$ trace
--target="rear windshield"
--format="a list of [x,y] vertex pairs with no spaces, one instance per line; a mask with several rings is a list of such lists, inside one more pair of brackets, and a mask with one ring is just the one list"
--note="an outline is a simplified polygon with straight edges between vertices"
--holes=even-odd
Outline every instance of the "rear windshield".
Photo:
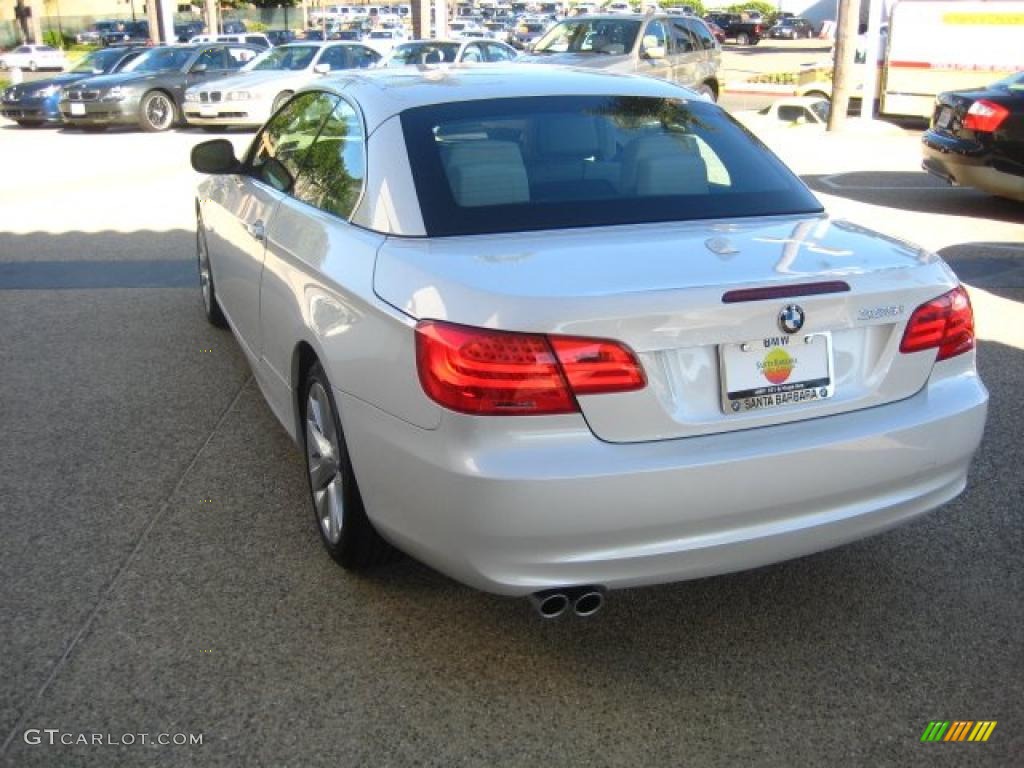
[[750,133],[712,104],[681,99],[595,96],[559,96],[471,101],[419,107],[402,112],[401,120],[427,236],[443,236],[716,218],[820,212],[821,205],[805,186]]

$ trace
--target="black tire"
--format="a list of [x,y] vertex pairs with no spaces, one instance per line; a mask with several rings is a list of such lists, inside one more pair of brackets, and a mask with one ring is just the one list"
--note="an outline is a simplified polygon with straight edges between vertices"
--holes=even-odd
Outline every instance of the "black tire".
[[737,35],[736,40],[737,45],[748,45],[750,37],[745,33],[742,32]]
[[[376,531],[367,516],[354,473],[331,385],[319,361],[315,361],[308,369],[301,389],[302,419],[302,445],[305,456],[311,504],[320,538],[325,548],[335,562],[349,570],[363,570],[387,561],[394,556],[395,551]],[[310,394],[317,388],[326,398],[331,413],[327,416],[335,431],[336,441],[332,442],[333,449],[337,450],[336,475],[340,479],[343,516],[343,524],[335,542],[327,535],[317,504],[317,495],[313,481],[313,463],[318,455],[316,445],[311,451],[307,445],[311,432],[311,423],[315,422],[316,415],[310,413]]]
[[205,234],[201,219],[197,217],[196,245],[197,257],[197,266],[205,316],[210,324],[218,328],[227,328],[228,324],[221,308],[217,297]]
[[39,120],[16,120],[16,122],[20,127],[27,128],[37,128],[43,125],[43,121]]
[[276,113],[293,94],[291,91],[283,91],[276,96],[273,102],[271,113]]
[[177,122],[178,116],[177,108],[172,97],[163,91],[156,90],[146,93],[140,101],[139,110],[139,125],[144,132],[162,132],[168,130]]

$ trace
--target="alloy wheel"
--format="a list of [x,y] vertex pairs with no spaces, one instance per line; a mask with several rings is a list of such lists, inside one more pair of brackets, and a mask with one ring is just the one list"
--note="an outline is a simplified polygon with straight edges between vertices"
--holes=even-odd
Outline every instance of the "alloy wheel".
[[154,129],[163,130],[169,127],[173,119],[174,113],[174,108],[169,99],[164,94],[154,94],[147,101],[145,105],[146,115],[148,122],[152,125]]
[[344,524],[344,484],[340,462],[340,450],[335,418],[329,397],[320,381],[314,381],[309,387],[305,412],[305,431],[308,475],[317,517],[324,537],[332,546],[339,541]]

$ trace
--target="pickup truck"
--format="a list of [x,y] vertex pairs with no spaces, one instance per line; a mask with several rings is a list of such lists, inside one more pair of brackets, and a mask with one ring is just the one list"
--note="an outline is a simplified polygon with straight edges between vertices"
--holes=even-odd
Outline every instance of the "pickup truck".
[[722,29],[727,40],[732,39],[739,45],[756,45],[764,35],[764,29],[760,22],[745,20],[741,14],[729,13],[712,13],[705,16],[706,20],[712,21]]

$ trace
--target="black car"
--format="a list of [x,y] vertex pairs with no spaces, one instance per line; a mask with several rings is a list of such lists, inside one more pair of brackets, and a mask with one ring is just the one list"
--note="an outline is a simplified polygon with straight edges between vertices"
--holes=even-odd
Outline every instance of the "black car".
[[148,21],[142,20],[131,22],[125,22],[116,28],[101,34],[100,41],[104,46],[122,45],[136,43],[146,43],[150,38]]
[[231,43],[213,43],[181,46],[162,46],[150,48],[127,66],[121,73],[85,79],[64,90],[60,103],[61,116],[67,126],[81,126],[91,130],[102,130],[111,125],[138,125],[142,130],[151,132],[167,130],[181,120],[185,89],[205,79],[219,77],[234,72],[261,52],[259,48]]
[[205,24],[201,21],[190,21],[173,25],[176,38],[179,43],[188,43],[192,38],[202,34],[205,28]]
[[760,22],[745,20],[741,14],[734,13],[712,12],[704,17],[705,21],[710,21],[716,24],[723,32],[726,39],[735,40],[738,45],[757,45],[764,35],[764,29]]
[[798,17],[788,17],[777,22],[768,32],[769,37],[773,39],[809,39],[815,36],[814,25],[806,19]]
[[99,75],[119,72],[148,48],[142,47],[121,47],[94,51],[88,54],[71,70],[47,79],[25,82],[7,88],[0,96],[0,115],[15,121],[22,127],[36,127],[46,123],[61,123],[59,104],[61,89],[79,81]]
[[276,29],[274,30],[268,30],[264,33],[266,36],[275,47],[293,42],[296,38],[294,31],[282,29]]
[[923,169],[953,184],[973,187],[991,194],[1024,202],[1024,71],[1009,76],[986,87],[942,93],[937,96],[930,130],[923,135]]

